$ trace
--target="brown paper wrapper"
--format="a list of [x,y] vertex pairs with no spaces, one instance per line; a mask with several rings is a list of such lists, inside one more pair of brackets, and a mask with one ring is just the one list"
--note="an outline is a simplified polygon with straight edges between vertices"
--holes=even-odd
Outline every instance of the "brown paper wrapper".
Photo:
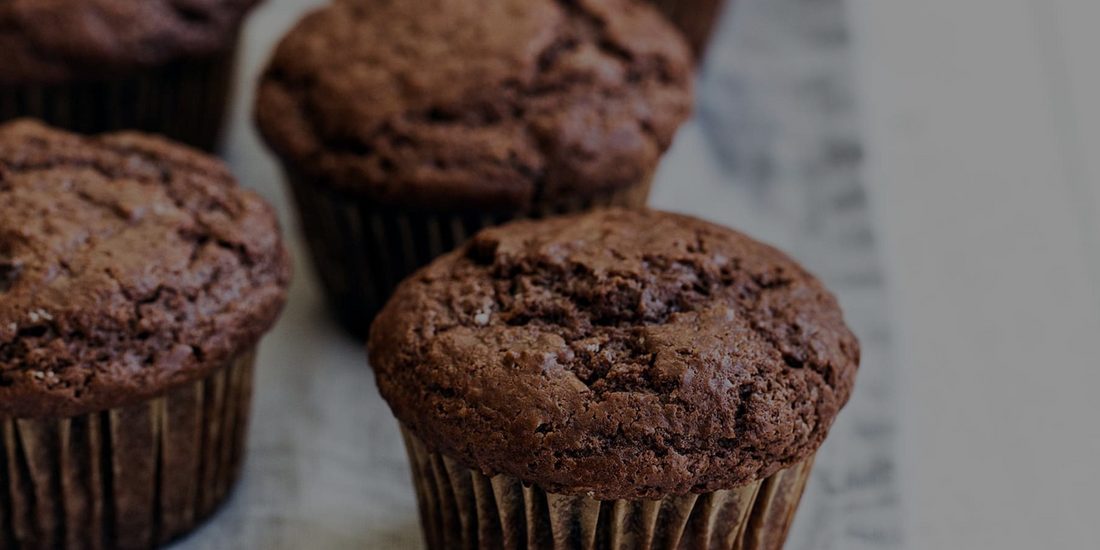
[[53,84],[17,83],[0,83],[0,122],[23,117],[35,118],[57,127],[84,134],[94,134],[125,130],[134,130],[163,135],[180,142],[211,152],[218,144],[229,99],[236,58],[236,44],[229,49],[211,56],[190,59],[97,80],[84,80]]
[[733,1],[721,0],[648,0],[659,8],[661,12],[683,32],[698,59],[702,59],[705,53],[713,31],[722,15],[724,5]]
[[372,320],[384,305],[399,282],[444,253],[454,250],[482,229],[522,218],[537,218],[585,211],[609,206],[641,207],[646,204],[652,182],[652,174],[641,186],[584,199],[574,199],[541,205],[529,211],[493,212],[428,212],[395,209],[332,190],[325,185],[288,170],[287,178],[294,193],[303,227],[315,266],[331,304],[343,325],[356,337],[365,338]]
[[599,501],[589,497],[554,495],[524,484],[517,479],[499,475],[491,478],[441,454],[431,452],[417,437],[405,430],[405,439],[413,470],[413,476],[427,548],[434,550],[782,550],[812,467],[813,458],[744,487],[697,495],[669,496],[661,500],[633,500]]
[[205,379],[139,405],[61,419],[0,419],[0,550],[147,550],[160,546],[191,531],[223,503],[238,477],[245,449],[252,388],[254,353],[249,353]]

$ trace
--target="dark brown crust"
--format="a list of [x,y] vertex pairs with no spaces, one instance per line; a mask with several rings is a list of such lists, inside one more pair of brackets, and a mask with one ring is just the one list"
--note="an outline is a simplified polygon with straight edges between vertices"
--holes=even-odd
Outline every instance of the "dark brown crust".
[[816,279],[782,253],[736,232],[695,219],[661,212],[614,210],[539,222],[520,222],[482,232],[461,250],[444,257],[405,282],[375,322],[368,347],[380,390],[401,422],[433,448],[488,473],[514,476],[556,494],[592,493],[599,499],[655,498],[669,494],[699,493],[742,486],[800,462],[816,452],[840,408],[847,402],[859,363],[859,343],[845,325],[835,298]]
[[323,184],[407,208],[523,210],[547,197],[584,196],[642,184],[691,110],[691,52],[682,37],[650,5],[631,0],[360,0],[339,2],[307,16],[281,43],[260,82],[255,116],[262,135],[286,164]]
[[273,324],[284,303],[290,272],[288,252],[280,237],[275,213],[259,196],[239,189],[223,164],[196,151],[140,134],[118,134],[86,139],[23,120],[0,127],[0,417],[65,417],[136,403],[196,380],[247,352]]
[[4,0],[0,5],[0,51],[4,54],[0,67],[0,82],[57,82],[75,79],[100,78],[105,74],[155,66],[185,58],[207,55],[224,50],[234,44],[242,19],[261,0]]

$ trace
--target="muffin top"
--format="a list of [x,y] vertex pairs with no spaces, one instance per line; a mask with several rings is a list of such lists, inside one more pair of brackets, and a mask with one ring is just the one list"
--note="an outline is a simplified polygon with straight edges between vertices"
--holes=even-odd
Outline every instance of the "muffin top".
[[288,253],[281,239],[274,211],[257,195],[237,188],[234,178],[220,162],[189,149],[135,133],[86,138],[49,129],[37,123],[22,121],[0,127],[0,417],[67,417],[135,403],[196,380],[250,350],[274,322],[284,303],[290,273]]
[[693,218],[661,212],[611,210],[573,217],[515,223],[481,232],[463,248],[435,262],[401,285],[374,324],[368,347],[380,390],[401,422],[430,447],[493,475],[501,472],[559,494],[591,494],[600,499],[647,498],[738,487],[798,463],[815,452],[850,393],[859,362],[860,345],[844,323],[837,302],[821,283],[783,253],[734,231]]
[[641,184],[670,144],[677,127],[690,115],[692,57],[682,37],[650,5],[633,0],[341,0],[306,17],[281,43],[261,80],[256,109],[257,124],[269,144],[291,167],[323,185],[410,209],[521,209],[547,198],[589,196]]
[[183,58],[208,54],[230,46],[235,39],[242,17],[261,0],[5,0],[0,3],[0,51],[4,52],[0,70],[0,82],[54,82],[77,78],[95,78],[107,73],[158,65]]

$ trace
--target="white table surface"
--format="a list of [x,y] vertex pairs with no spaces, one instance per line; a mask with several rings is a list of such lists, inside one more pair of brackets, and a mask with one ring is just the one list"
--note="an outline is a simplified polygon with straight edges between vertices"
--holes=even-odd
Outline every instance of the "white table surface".
[[902,454],[909,549],[1100,549],[1100,476],[1096,468],[1100,454],[1100,358],[1096,351],[1100,336],[1100,74],[1099,2],[1090,0],[851,0],[868,152],[867,179],[887,273],[904,392]]

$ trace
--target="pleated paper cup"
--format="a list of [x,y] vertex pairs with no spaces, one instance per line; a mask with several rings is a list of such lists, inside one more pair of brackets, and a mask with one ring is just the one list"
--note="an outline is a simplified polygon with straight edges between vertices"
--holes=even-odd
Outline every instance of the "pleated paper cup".
[[712,34],[721,18],[725,4],[732,4],[733,0],[648,0],[659,8],[661,12],[681,30],[687,39],[698,59],[703,58]]
[[294,193],[314,264],[332,307],[343,325],[357,337],[366,338],[372,320],[385,304],[398,283],[438,257],[459,247],[469,238],[483,229],[519,219],[547,217],[616,206],[634,208],[646,206],[652,182],[652,173],[642,184],[626,189],[585,198],[574,198],[541,204],[532,209],[519,211],[422,211],[397,209],[346,193],[334,191],[325,185],[288,169],[287,178]]
[[450,458],[430,451],[416,436],[405,430],[405,439],[412,466],[414,483],[427,547],[432,550],[782,550],[812,467],[813,458],[746,486],[697,495],[669,496],[660,500],[629,500],[601,501],[588,497],[550,494],[508,476],[489,477]]
[[225,501],[237,479],[245,453],[255,355],[251,351],[228,366],[202,380],[139,405],[97,412],[72,418],[0,419],[0,550],[146,550],[161,546],[193,530]]
[[35,118],[57,127],[84,134],[95,134],[125,130],[134,130],[161,135],[206,151],[213,151],[218,144],[227,108],[236,61],[236,43],[231,48],[213,55],[183,60],[160,66],[123,74],[106,76],[102,79],[43,84],[29,83],[0,83],[0,122],[25,117]]

